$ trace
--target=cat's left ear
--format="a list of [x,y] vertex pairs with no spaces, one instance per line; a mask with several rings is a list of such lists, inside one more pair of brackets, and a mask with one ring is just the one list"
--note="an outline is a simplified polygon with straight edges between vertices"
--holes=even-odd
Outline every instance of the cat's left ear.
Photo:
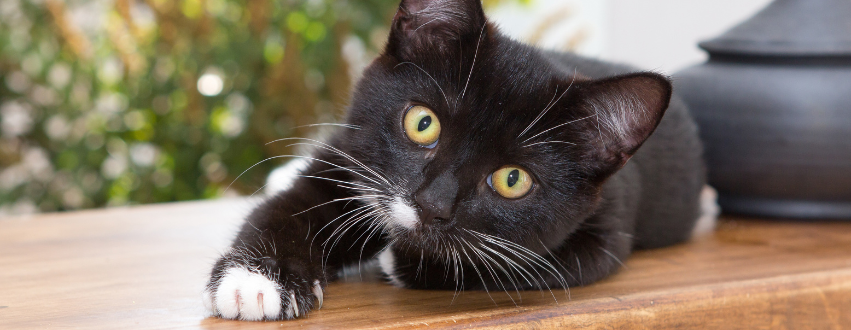
[[645,72],[580,83],[576,86],[581,106],[590,118],[584,121],[584,135],[589,147],[586,154],[597,165],[593,166],[599,179],[604,179],[623,167],[630,158],[655,130],[668,107],[672,93],[672,86],[669,78],[655,73]]
[[397,56],[401,59],[407,59],[416,54],[424,52],[435,53],[443,53],[450,47],[457,47],[458,41],[467,38],[478,38],[485,27],[486,19],[480,0],[402,0],[393,21],[386,51],[387,53]]

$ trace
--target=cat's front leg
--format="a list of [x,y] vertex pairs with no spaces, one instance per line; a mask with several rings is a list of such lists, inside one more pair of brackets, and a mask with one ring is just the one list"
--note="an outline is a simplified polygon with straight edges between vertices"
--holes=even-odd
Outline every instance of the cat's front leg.
[[[267,320],[290,319],[303,316],[311,310],[321,307],[326,284],[333,279],[340,268],[360,256],[348,251],[358,236],[351,237],[355,231],[336,230],[347,213],[360,207],[357,199],[350,190],[342,188],[340,183],[352,180],[340,171],[328,171],[334,167],[322,162],[316,162],[302,172],[305,176],[294,181],[291,188],[265,201],[250,214],[230,249],[215,264],[204,295],[205,304],[213,315],[229,319],[252,320]],[[365,257],[374,254],[381,245],[380,239],[374,238],[369,242],[363,244]],[[332,243],[337,243],[339,248],[332,250]],[[322,174],[324,179],[316,179]]]
[[[276,237],[270,230],[259,232],[252,229],[242,231],[234,245],[215,265],[204,295],[205,305],[214,315],[229,319],[256,320],[292,319],[305,314],[312,309],[321,307],[323,296],[323,289],[329,278],[322,268],[320,258],[312,258],[304,247],[293,246],[292,239],[288,245],[284,240],[293,238]],[[321,251],[313,251],[319,256]]]

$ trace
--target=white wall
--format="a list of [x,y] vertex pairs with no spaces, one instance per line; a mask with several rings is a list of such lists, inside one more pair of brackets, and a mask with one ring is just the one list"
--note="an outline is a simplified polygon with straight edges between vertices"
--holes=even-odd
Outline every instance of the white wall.
[[606,34],[607,0],[533,0],[527,3],[519,3],[515,1],[507,1],[494,8],[489,8],[488,13],[489,18],[497,24],[503,32],[516,39],[532,43],[547,49],[570,50],[589,55],[600,55],[606,47]]
[[[541,36],[540,29],[545,28],[546,32],[536,42],[539,46],[558,49],[572,49],[580,53],[620,62],[629,63],[640,67],[670,74],[686,66],[704,61],[707,55],[696,46],[698,42],[719,35],[739,22],[751,16],[768,4],[770,0],[557,0],[533,0],[524,6],[513,2],[506,2],[496,8],[491,8],[488,13],[491,19],[497,22],[504,32],[515,38],[531,42],[535,35]],[[560,21],[556,24],[552,24],[553,15],[557,15]],[[574,41],[578,39],[584,40],[577,45]]]
[[642,68],[656,70],[670,74],[686,66],[704,61],[706,57],[705,53],[697,47],[697,42],[717,36],[741,21],[751,16],[768,4],[771,0],[716,0],[708,1],[686,0],[608,0],[608,5],[605,25],[607,29],[604,49],[600,56],[606,59],[634,64]]

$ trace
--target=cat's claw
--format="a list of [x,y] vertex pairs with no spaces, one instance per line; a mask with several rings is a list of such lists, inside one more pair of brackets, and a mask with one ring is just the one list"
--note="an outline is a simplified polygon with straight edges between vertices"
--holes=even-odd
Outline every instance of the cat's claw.
[[290,302],[289,307],[287,313],[287,317],[288,319],[297,318],[299,315],[299,311],[294,291],[289,291],[289,296]]
[[318,305],[317,309],[321,309],[321,308],[323,304],[323,291],[320,284],[319,280],[315,280],[313,284],[313,292],[315,296],[316,296],[318,301]]

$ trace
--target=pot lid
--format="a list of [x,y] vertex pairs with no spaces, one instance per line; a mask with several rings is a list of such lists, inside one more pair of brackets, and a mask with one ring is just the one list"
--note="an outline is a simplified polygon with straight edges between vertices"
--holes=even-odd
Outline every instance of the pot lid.
[[700,47],[712,54],[782,56],[851,56],[851,0],[775,0],[756,15],[734,27],[719,37],[699,43]]

